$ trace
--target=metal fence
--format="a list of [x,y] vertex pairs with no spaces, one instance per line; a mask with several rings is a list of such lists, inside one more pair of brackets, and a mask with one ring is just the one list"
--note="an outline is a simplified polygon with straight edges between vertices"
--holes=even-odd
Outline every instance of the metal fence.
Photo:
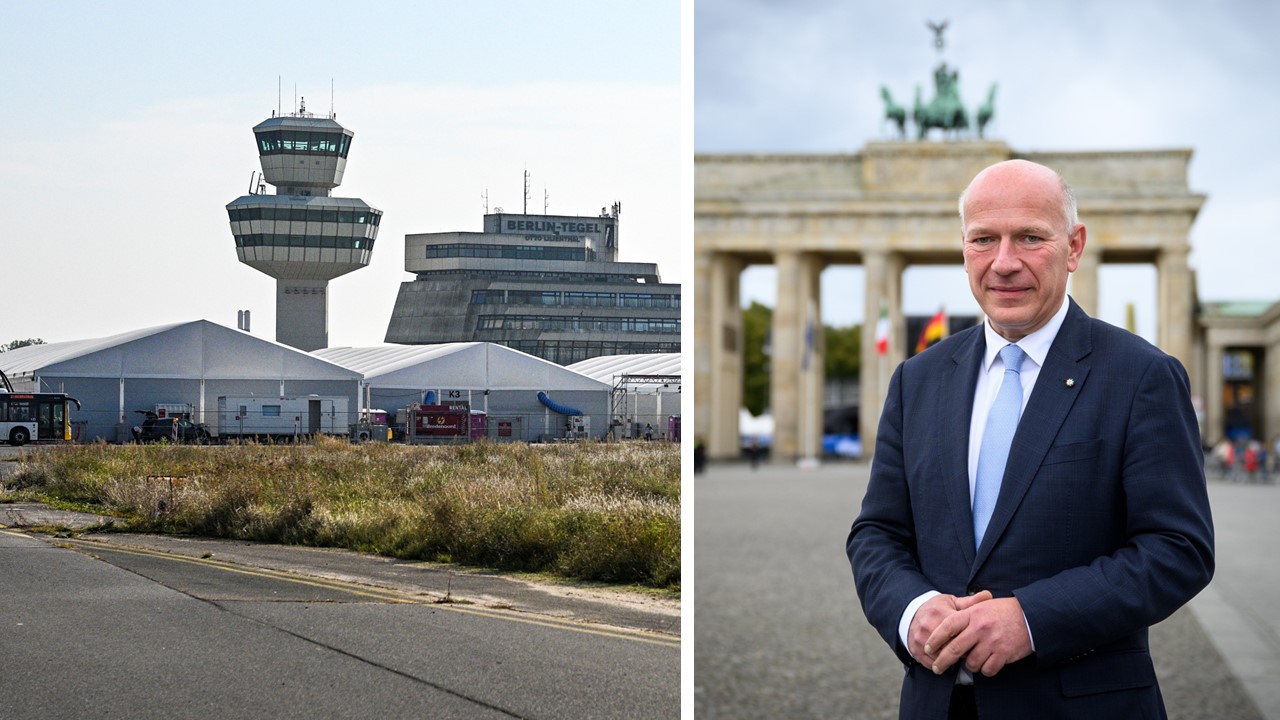
[[553,412],[484,414],[472,427],[455,432],[412,433],[404,419],[406,414],[403,409],[396,411],[384,424],[355,412],[339,413],[332,417],[312,418],[303,413],[276,415],[255,411],[181,410],[167,409],[162,418],[158,413],[133,412],[123,419],[114,412],[87,410],[73,413],[71,420],[73,442],[148,442],[163,439],[174,442],[200,442],[223,443],[253,440],[281,442],[301,441],[316,435],[344,437],[357,441],[415,442],[421,444],[463,443],[484,440],[490,442],[554,442],[588,440],[625,441],[680,441],[678,416],[673,424],[670,417],[637,419],[599,414],[568,416]]

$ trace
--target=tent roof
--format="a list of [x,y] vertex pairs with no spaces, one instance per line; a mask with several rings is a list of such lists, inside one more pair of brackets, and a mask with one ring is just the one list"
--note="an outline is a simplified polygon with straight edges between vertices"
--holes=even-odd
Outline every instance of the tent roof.
[[588,359],[569,365],[568,368],[598,380],[612,385],[617,375],[681,375],[681,355],[677,353],[656,353],[654,354],[635,354],[602,356]]
[[28,346],[0,354],[0,366],[11,379],[40,377],[135,377],[191,379],[269,379],[360,380],[359,373],[293,348],[203,320],[196,320],[141,329],[101,338]]
[[505,390],[608,390],[610,386],[567,368],[499,344],[480,342],[460,342],[428,345],[385,345],[365,347],[336,347],[313,351],[313,355],[363,374],[367,382],[375,388],[403,388],[424,389],[433,388]]

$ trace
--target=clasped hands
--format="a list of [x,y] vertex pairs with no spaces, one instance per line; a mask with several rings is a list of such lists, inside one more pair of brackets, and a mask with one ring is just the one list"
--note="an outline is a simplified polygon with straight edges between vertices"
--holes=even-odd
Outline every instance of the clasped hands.
[[1025,618],[1018,600],[1014,597],[994,599],[989,590],[965,597],[938,594],[920,606],[911,622],[908,633],[908,648],[913,657],[937,674],[942,674],[958,661],[963,660],[964,666],[974,673],[980,672],[987,677],[996,675],[1004,666],[1028,656],[1032,649]]

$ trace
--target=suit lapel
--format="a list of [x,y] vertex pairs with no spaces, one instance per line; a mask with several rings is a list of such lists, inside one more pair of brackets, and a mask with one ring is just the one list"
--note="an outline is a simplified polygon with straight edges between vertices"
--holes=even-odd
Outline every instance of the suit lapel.
[[995,508],[972,569],[975,574],[1005,530],[1030,486],[1048,450],[1057,436],[1075,400],[1081,392],[1091,367],[1088,358],[1091,348],[1089,319],[1073,300],[1069,300],[1070,306],[1066,318],[1046,357],[1013,439],[1004,476]]
[[981,326],[955,350],[945,371],[951,374],[941,379],[940,387],[951,389],[942,395],[939,418],[954,418],[955,422],[947,422],[942,430],[941,443],[943,450],[944,485],[948,500],[952,526],[956,531],[958,544],[962,551],[966,562],[972,565],[975,557],[974,537],[971,529],[973,524],[968,468],[969,432],[977,377],[985,349],[985,339]]

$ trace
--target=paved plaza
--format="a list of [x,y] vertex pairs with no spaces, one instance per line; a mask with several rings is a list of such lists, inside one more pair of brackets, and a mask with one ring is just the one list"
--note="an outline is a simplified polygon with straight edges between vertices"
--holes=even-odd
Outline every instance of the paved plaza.
[[[846,461],[805,470],[783,465],[714,465],[695,479],[695,710],[699,719],[802,718],[896,718],[902,667],[861,614],[843,544],[866,487],[868,465]],[[1270,606],[1280,582],[1280,534],[1274,529],[1280,508],[1280,485],[1248,484],[1211,479],[1210,492],[1217,535],[1217,572],[1213,583],[1190,604],[1151,630],[1152,651],[1171,720],[1280,720],[1280,617]]]

